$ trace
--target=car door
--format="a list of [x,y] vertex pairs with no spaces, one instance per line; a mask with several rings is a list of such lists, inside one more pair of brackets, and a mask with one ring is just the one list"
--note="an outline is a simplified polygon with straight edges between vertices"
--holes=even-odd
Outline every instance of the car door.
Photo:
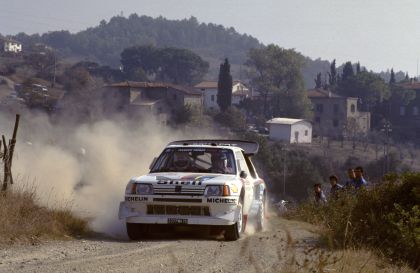
[[242,171],[246,172],[247,176],[246,178],[241,178],[242,182],[243,182],[243,187],[245,188],[244,205],[243,203],[244,209],[243,207],[245,216],[246,215],[250,209],[254,193],[253,180],[249,170],[245,159],[242,153],[237,151],[236,156],[238,166],[238,170],[240,174]]

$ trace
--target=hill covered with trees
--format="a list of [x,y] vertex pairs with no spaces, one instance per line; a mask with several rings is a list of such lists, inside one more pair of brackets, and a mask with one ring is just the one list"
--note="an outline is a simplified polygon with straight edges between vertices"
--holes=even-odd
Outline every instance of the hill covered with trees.
[[[194,17],[181,20],[169,20],[162,17],[153,18],[148,16],[140,16],[133,14],[128,17],[115,16],[108,21],[102,20],[99,25],[73,34],[65,30],[29,35],[22,32],[12,37],[27,46],[37,43],[43,43],[56,49],[65,57],[78,57],[82,59],[97,62],[101,64],[116,67],[120,65],[120,55],[123,50],[129,47],[141,45],[149,45],[157,47],[173,47],[189,49],[198,54],[211,65],[207,78],[216,80],[220,63],[227,57],[231,63],[233,77],[237,79],[246,75],[243,65],[251,48],[260,48],[265,46],[252,36],[238,33],[234,28],[211,23],[207,24],[201,23]],[[302,70],[307,88],[313,86],[313,79],[319,71],[328,71],[329,61],[315,60],[305,57],[306,66]]]

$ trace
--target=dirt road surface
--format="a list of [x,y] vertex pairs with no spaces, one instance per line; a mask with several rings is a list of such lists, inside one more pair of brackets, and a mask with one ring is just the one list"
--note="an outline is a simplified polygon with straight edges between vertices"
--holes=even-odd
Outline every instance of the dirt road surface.
[[312,231],[313,227],[307,224],[272,217],[269,222],[269,226],[266,231],[247,235],[234,242],[226,242],[216,237],[189,235],[182,232],[172,236],[137,242],[101,238],[72,240],[61,242],[48,242],[33,246],[14,246],[0,249],[0,272],[16,273],[29,272],[41,272],[45,273],[60,272],[169,272],[282,272],[291,266],[295,266],[307,258],[309,252],[315,248],[316,236]]

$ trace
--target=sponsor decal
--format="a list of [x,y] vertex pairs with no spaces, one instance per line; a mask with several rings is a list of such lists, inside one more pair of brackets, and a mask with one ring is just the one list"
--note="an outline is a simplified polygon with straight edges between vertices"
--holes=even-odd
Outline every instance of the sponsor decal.
[[194,176],[188,175],[190,176],[185,176],[178,179],[172,179],[167,177],[161,176],[156,176],[157,184],[164,185],[195,185],[200,186],[205,181],[213,178],[217,176],[205,175],[206,176],[198,175],[200,176],[194,175],[192,175]]
[[207,198],[207,203],[217,203],[232,204],[236,204],[237,200],[232,198]]
[[142,197],[144,196],[137,197],[139,196],[135,196],[133,197],[125,197],[125,201],[132,202],[144,201],[148,201],[148,197]]

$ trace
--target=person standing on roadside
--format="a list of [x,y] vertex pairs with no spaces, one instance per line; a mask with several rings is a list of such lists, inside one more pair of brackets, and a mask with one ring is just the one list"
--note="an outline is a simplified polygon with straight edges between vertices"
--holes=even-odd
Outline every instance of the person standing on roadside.
[[338,177],[334,175],[332,175],[329,177],[330,185],[331,183],[330,194],[330,199],[337,199],[340,191],[343,189],[343,186],[339,184],[338,183]]
[[364,173],[363,168],[360,166],[359,166],[354,169],[355,176],[354,183],[354,185],[355,189],[359,189],[363,187],[366,187],[367,185],[368,184],[363,175]]
[[346,182],[344,186],[347,189],[354,188],[355,186],[355,182],[356,176],[353,168],[349,168],[347,171],[348,180]]
[[314,192],[315,202],[319,204],[326,204],[327,202],[326,196],[322,190],[321,185],[320,183],[316,183],[318,184],[314,184]]

